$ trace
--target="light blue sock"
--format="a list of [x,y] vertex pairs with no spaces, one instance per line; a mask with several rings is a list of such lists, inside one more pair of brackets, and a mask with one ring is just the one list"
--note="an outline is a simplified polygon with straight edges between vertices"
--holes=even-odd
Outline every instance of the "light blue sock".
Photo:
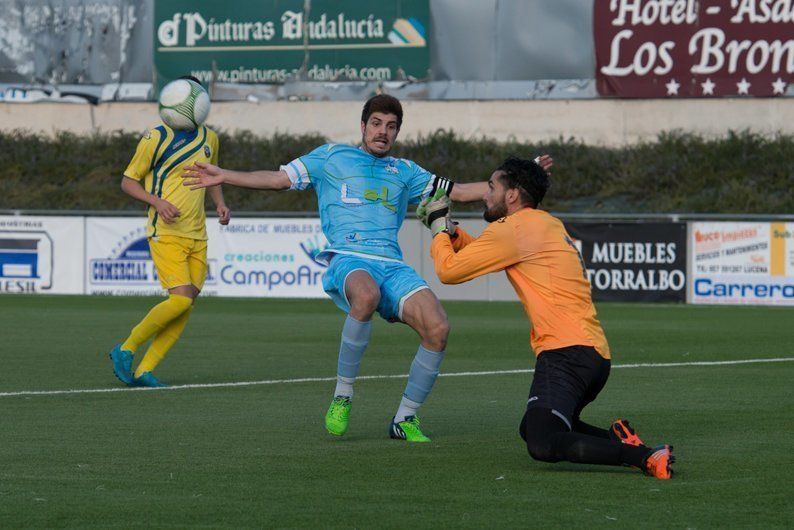
[[405,391],[399,407],[395,417],[395,422],[404,421],[406,417],[415,415],[418,408],[426,399],[432,388],[439,373],[440,365],[444,356],[444,352],[433,352],[420,345],[411,366]]
[[353,384],[357,375],[364,352],[368,344],[371,332],[371,321],[361,322],[348,315],[343,327],[338,360],[337,381],[335,396],[353,397]]

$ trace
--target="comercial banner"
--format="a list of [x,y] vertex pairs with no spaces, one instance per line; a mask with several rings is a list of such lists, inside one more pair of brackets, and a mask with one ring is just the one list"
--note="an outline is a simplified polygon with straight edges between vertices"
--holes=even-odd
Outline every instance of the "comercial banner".
[[690,228],[690,246],[691,250],[690,267],[691,285],[689,299],[690,303],[730,304],[789,305],[794,305],[794,223],[693,222]]
[[81,274],[84,246],[84,218],[66,217],[32,217],[0,216],[0,293],[18,293],[83,294],[83,279]]
[[138,218],[120,217],[88,217],[86,221],[86,258],[82,269],[85,274],[86,294],[111,295],[151,295],[164,293],[160,286],[152,260],[146,235],[146,219],[142,217]]
[[595,0],[593,18],[596,61],[596,78],[598,91],[600,95],[633,98],[673,97],[783,96],[794,77],[794,3],[789,0]]
[[[326,267],[313,259],[327,244],[318,219],[235,219],[229,226],[220,226],[215,219],[207,219],[208,238],[208,274],[202,293],[206,296],[325,298],[321,279]],[[150,252],[143,218],[98,218],[87,218],[86,235],[86,290],[87,294],[146,295],[163,293]]]
[[686,295],[686,223],[579,223],[564,223],[583,259],[591,286],[594,300],[607,301],[684,302]]
[[203,82],[240,83],[282,83],[301,74],[300,80],[332,82],[343,81],[383,81],[427,77],[429,66],[428,30],[430,21],[428,0],[384,0],[375,3],[356,0],[271,0],[222,2],[215,0],[155,0],[154,62],[159,86],[182,75],[192,74]]

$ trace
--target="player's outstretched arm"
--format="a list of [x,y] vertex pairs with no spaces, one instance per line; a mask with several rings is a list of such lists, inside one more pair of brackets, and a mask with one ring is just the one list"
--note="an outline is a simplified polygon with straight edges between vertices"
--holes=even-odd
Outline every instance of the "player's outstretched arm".
[[[485,182],[463,183],[456,183],[450,193],[450,199],[455,202],[473,202],[481,200],[489,188],[486,180]],[[535,160],[547,173],[551,174],[551,169],[553,165],[553,158],[547,153],[536,158]]]
[[291,184],[286,171],[274,171],[262,170],[250,172],[235,171],[221,168],[211,164],[197,162],[193,165],[186,167],[181,176],[184,180],[183,185],[188,186],[192,189],[206,188],[223,184],[228,184],[246,188],[270,190],[284,190],[289,188]]

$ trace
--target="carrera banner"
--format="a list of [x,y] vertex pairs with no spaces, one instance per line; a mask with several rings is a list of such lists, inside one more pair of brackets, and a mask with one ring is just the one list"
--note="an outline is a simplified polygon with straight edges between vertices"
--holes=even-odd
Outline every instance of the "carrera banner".
[[760,96],[783,96],[794,79],[794,0],[595,0],[593,21],[596,58],[596,78],[599,95],[630,98],[679,97]]
[[182,75],[191,74],[206,84],[213,82],[230,83],[283,83],[290,79],[328,82],[351,81],[384,81],[427,77],[429,66],[428,29],[430,21],[428,0],[385,0],[376,3],[353,0],[261,0],[256,2],[204,0],[155,0],[154,60],[158,87]]
[[684,302],[686,297],[686,249],[687,235],[685,223],[564,223],[583,259],[591,286],[593,299],[599,301]]
[[794,305],[794,223],[695,222],[690,225],[690,271],[691,285],[689,299],[690,303],[781,305]]

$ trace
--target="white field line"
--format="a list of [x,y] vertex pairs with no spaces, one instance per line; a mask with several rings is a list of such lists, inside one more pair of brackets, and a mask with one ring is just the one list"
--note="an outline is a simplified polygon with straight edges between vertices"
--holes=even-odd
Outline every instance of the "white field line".
[[[175,385],[162,388],[139,388],[121,387],[94,389],[81,389],[38,391],[0,392],[0,397],[38,396],[84,394],[124,392],[147,391],[168,391],[188,389],[222,388],[247,386],[270,385],[336,381],[336,377],[314,377],[308,378],[281,379],[237,382],[198,384]],[[701,366],[720,366],[750,364],[790,362],[794,361],[794,357],[748,359],[724,361],[702,361],[659,363],[640,363],[613,365],[612,369],[645,368],[667,368]],[[439,377],[471,377],[495,375],[525,374],[533,373],[535,369],[517,369],[509,370],[441,373]],[[367,380],[400,379],[406,378],[408,374],[398,374],[394,375],[379,375],[359,376],[356,381]]]

